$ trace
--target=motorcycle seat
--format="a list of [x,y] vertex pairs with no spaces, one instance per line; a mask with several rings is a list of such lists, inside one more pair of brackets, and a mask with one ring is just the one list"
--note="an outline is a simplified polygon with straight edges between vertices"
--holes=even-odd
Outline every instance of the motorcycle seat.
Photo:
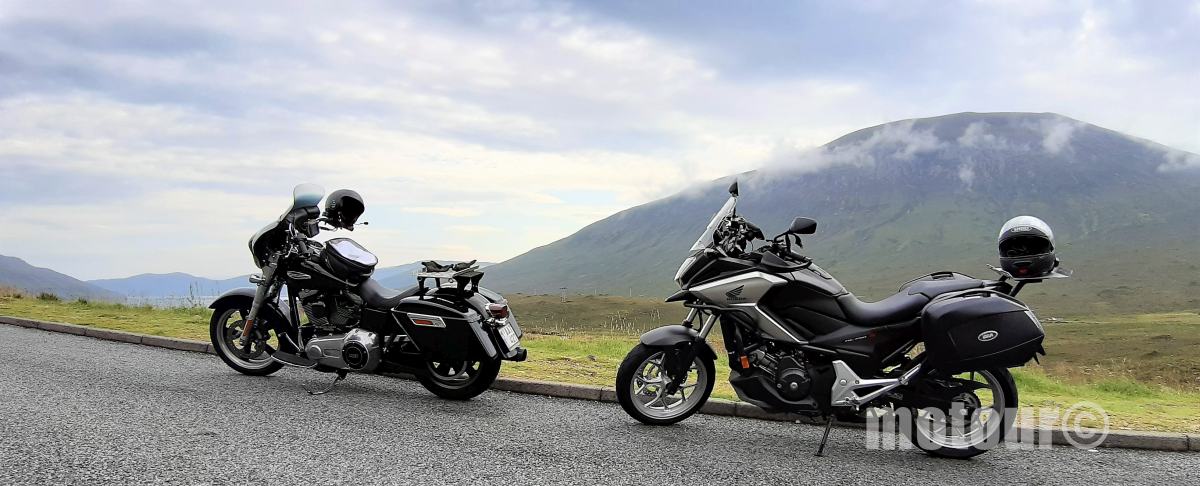
[[417,294],[420,289],[417,285],[402,291],[386,288],[373,278],[369,278],[358,287],[359,295],[367,306],[379,309],[389,309],[394,307],[400,303],[403,299]]
[[846,294],[836,298],[848,321],[859,326],[868,327],[888,325],[911,320],[917,318],[926,304],[939,295],[947,293],[984,287],[984,281],[975,279],[956,279],[952,280],[929,280],[913,282],[897,293],[877,302],[864,302],[852,294]]
[[921,280],[913,282],[901,289],[901,292],[906,292],[910,294],[921,294],[931,299],[939,295],[947,293],[980,288],[984,287],[984,281],[977,279],[947,279],[945,280]]
[[849,293],[838,297],[837,300],[848,321],[853,324],[864,327],[883,326],[913,319],[931,299],[920,293],[911,294],[907,292],[900,292],[877,302],[866,302]]

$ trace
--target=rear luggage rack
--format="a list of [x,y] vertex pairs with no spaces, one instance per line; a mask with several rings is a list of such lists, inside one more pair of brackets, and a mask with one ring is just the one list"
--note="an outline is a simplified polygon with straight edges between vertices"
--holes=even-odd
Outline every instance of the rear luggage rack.
[[437,286],[441,286],[443,281],[454,281],[458,290],[465,293],[475,293],[478,289],[478,284],[484,273],[479,271],[479,267],[474,261],[446,266],[433,261],[422,262],[424,269],[416,274],[418,285],[423,293],[426,288],[425,279],[434,279]]

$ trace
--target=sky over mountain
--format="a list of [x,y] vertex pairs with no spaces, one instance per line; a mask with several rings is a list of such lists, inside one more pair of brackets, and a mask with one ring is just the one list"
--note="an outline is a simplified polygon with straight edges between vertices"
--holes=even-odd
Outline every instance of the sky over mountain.
[[816,167],[829,158],[807,156],[813,148],[849,131],[889,121],[966,111],[1054,112],[1195,153],[1200,142],[1200,2],[1030,2],[1010,0],[970,2],[754,3],[751,7],[722,2],[366,2],[347,4],[279,2],[56,2],[0,1],[0,204],[6,215],[0,251],[86,279],[181,271],[218,279],[253,271],[244,241],[286,206],[292,185],[302,182],[357,189],[367,198],[370,225],[351,235],[380,255],[383,266],[428,258],[501,260],[567,235],[613,212],[670,194],[697,182],[765,166]]

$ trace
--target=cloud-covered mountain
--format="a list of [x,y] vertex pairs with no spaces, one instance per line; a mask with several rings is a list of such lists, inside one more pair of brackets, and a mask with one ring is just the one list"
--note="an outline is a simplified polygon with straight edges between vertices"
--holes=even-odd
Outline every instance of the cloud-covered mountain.
[[124,297],[119,294],[49,269],[33,266],[19,258],[0,255],[0,285],[16,287],[31,293],[49,292],[64,298],[82,298],[108,300],[120,300]]
[[999,226],[1012,216],[1033,213],[1054,227],[1064,265],[1077,271],[1074,279],[1027,291],[1040,304],[1061,312],[1119,312],[1200,307],[1200,196],[1200,157],[1055,114],[1009,113],[963,113],[939,117],[895,122],[853,132],[812,151],[784,154],[765,168],[692,187],[679,194],[613,214],[568,237],[496,265],[490,270],[490,285],[500,290],[543,293],[600,291],[664,296],[675,288],[672,277],[688,249],[726,197],[725,188],[735,176],[742,184],[739,211],[772,235],[782,230],[796,215],[818,219],[818,234],[806,239],[806,251],[859,295],[882,298],[907,279],[931,271],[951,269],[981,276],[991,275],[984,265],[997,262],[994,245]]

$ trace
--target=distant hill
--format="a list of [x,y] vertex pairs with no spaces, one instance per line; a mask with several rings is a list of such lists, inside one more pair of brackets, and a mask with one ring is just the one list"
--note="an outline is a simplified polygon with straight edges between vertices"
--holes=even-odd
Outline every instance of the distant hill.
[[906,279],[933,271],[951,269],[987,278],[993,275],[983,265],[997,262],[994,244],[1000,226],[1010,217],[1028,213],[1043,218],[1055,229],[1064,265],[1077,271],[1073,279],[1033,287],[1025,293],[1042,309],[1064,313],[1115,313],[1200,308],[1200,169],[1199,156],[1051,113],[963,113],[938,117],[894,122],[853,132],[811,152],[798,154],[773,166],[690,187],[681,193],[614,214],[565,238],[496,265],[489,270],[489,285],[501,291],[537,293],[594,292],[662,297],[676,289],[672,276],[705,225],[727,197],[725,189],[735,177],[741,182],[740,212],[773,236],[798,215],[818,219],[818,234],[805,239],[805,252],[837,276],[852,292],[870,298],[885,297]]
[[121,294],[99,287],[52,270],[33,266],[19,258],[0,255],[0,285],[12,286],[33,293],[48,292],[63,298],[82,298],[114,301],[124,299]]
[[[164,297],[211,296],[218,295],[231,289],[250,286],[246,275],[220,280],[204,278],[184,273],[177,272],[165,274],[142,274],[124,278],[91,280],[90,284],[131,297],[140,297],[157,298]],[[415,273],[421,266],[419,262],[402,265],[375,269],[374,278],[386,287],[405,288],[416,284]],[[492,263],[480,263],[482,267]]]
[[220,280],[210,279],[179,272],[163,274],[141,274],[124,278],[90,280],[88,283],[131,297],[180,297],[193,296],[197,297],[218,295],[230,289],[249,286],[246,275]]
[[[415,274],[422,266],[420,262],[414,262],[408,264],[380,269],[377,269],[373,276],[378,281],[384,286],[395,289],[404,289],[417,284]],[[480,268],[486,268],[495,264],[488,262],[477,262]],[[459,261],[453,260],[436,260],[440,263],[444,264],[459,263]],[[480,285],[489,286],[492,278],[485,276],[485,281]]]

